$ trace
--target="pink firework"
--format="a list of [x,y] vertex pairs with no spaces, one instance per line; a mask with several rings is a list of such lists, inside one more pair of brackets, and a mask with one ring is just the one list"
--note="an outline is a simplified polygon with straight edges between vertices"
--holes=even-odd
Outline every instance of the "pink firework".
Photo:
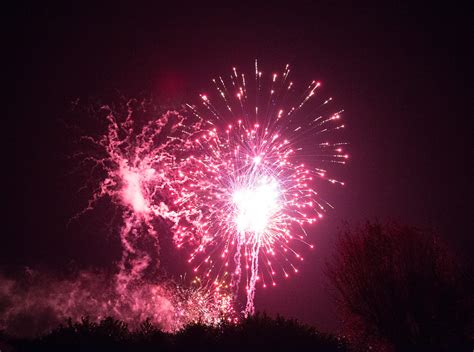
[[254,313],[255,289],[259,281],[264,288],[268,284],[275,285],[278,277],[286,277],[298,271],[296,263],[304,259],[294,248],[295,240],[306,244],[306,227],[318,221],[330,205],[319,196],[316,187],[318,180],[326,180],[332,183],[343,183],[327,177],[321,163],[344,164],[347,157],[343,152],[343,144],[329,140],[330,132],[345,127],[339,122],[341,111],[328,113],[326,105],[333,99],[316,99],[319,82],[313,81],[300,96],[290,80],[288,64],[281,75],[274,74],[265,81],[255,62],[255,86],[251,87],[246,83],[246,77],[234,68],[229,80],[220,78],[213,80],[216,89],[215,100],[209,95],[201,95],[201,107],[188,106],[194,117],[203,122],[200,131],[194,131],[193,137],[187,139],[187,155],[179,161],[179,172],[175,175],[173,191],[174,201],[169,206],[177,215],[174,222],[175,238],[178,247],[185,245],[191,247],[189,262],[194,263],[194,271],[217,282],[223,276],[229,275],[236,296],[243,278],[246,295],[245,315]]
[[[121,209],[123,222],[120,232],[123,251],[116,282],[117,292],[124,292],[144,277],[153,265],[158,266],[159,235],[154,224],[157,219],[164,220],[173,228],[176,247],[187,247],[191,251],[189,259],[195,272],[207,282],[213,282],[215,307],[228,303],[229,296],[219,294],[222,281],[228,282],[235,301],[244,285],[246,301],[244,314],[253,314],[256,285],[276,285],[277,279],[298,272],[297,263],[304,259],[297,250],[297,242],[308,245],[306,229],[319,220],[330,205],[318,195],[317,189],[322,181],[344,184],[328,177],[324,165],[344,164],[347,156],[343,151],[344,144],[333,140],[334,132],[344,127],[340,122],[341,111],[329,112],[330,98],[319,98],[320,82],[312,81],[306,89],[298,90],[289,79],[289,66],[280,74],[274,74],[265,79],[255,63],[254,84],[247,84],[245,75],[234,69],[228,80],[221,77],[214,80],[215,94],[202,94],[199,107],[188,105],[184,111],[158,112],[150,105],[131,100],[124,111],[104,107],[108,124],[108,132],[99,138],[84,137],[105,153],[100,156],[85,159],[105,174],[87,209],[103,196],[109,196]],[[216,316],[208,312],[207,317]]]

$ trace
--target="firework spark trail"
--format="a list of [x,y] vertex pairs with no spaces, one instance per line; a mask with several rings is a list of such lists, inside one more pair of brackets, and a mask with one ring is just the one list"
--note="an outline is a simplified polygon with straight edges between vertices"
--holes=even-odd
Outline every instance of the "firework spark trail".
[[[333,99],[329,98],[317,102],[316,109],[308,107],[321,83],[312,81],[299,101],[290,96],[294,89],[293,82],[288,82],[289,65],[280,76],[274,73],[267,83],[255,63],[255,100],[250,99],[251,87],[246,86],[245,77],[234,68],[228,83],[221,77],[213,80],[217,91],[216,103],[208,94],[201,94],[202,107],[188,106],[193,115],[205,122],[199,134],[191,141],[190,154],[179,164],[179,182],[172,207],[179,216],[174,224],[175,233],[174,237],[178,247],[185,245],[192,248],[189,262],[194,263],[194,271],[205,277],[214,278],[231,275],[234,292],[238,293],[241,277],[245,277],[246,303],[245,314],[253,314],[255,289],[258,281],[265,288],[268,282],[275,286],[278,276],[288,277],[290,273],[299,271],[292,260],[302,261],[303,257],[291,246],[294,239],[306,243],[305,225],[315,223],[331,205],[318,196],[315,185],[317,179],[323,179],[333,183],[344,184],[326,176],[326,170],[315,166],[306,166],[303,160],[344,164],[348,154],[343,154],[344,143],[336,143],[323,140],[312,146],[317,152],[304,153],[301,141],[305,138],[323,138],[327,133],[345,127],[339,123],[341,111],[329,114],[315,115],[315,110],[320,112]],[[286,105],[288,100],[295,105]]]

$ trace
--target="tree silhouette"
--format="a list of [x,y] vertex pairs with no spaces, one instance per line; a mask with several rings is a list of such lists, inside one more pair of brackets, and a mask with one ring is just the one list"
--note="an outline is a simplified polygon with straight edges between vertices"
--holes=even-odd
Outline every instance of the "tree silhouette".
[[453,257],[432,232],[394,223],[382,224],[377,222],[344,231],[337,246],[335,259],[328,266],[328,275],[336,290],[336,298],[351,336],[365,343],[368,341],[381,343],[378,348],[384,345],[398,351],[448,351],[468,349],[469,327],[472,316],[472,278],[463,274]]

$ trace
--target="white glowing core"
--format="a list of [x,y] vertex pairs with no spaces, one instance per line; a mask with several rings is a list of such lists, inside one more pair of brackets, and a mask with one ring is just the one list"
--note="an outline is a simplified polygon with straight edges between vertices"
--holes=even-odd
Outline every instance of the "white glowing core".
[[279,194],[278,185],[276,181],[272,179],[262,178],[252,186],[237,188],[233,194],[233,200],[235,207],[235,222],[239,232],[263,233],[266,229],[271,219],[277,212],[279,208],[278,204]]
[[135,212],[140,213],[145,213],[149,211],[148,205],[142,192],[142,188],[140,184],[140,177],[139,173],[133,171],[128,169],[123,168],[121,171],[122,176],[125,182],[125,186],[122,192],[122,195],[125,202],[132,206]]

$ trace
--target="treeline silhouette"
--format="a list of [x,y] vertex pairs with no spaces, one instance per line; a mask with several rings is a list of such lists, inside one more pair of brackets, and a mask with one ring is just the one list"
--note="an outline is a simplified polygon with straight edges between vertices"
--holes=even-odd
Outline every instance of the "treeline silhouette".
[[3,347],[0,343],[1,352],[18,351],[18,352],[43,351],[53,352],[58,351],[206,351],[264,351],[268,350],[281,351],[305,350],[309,348],[314,351],[341,352],[348,351],[347,346],[344,340],[333,335],[319,332],[313,328],[302,324],[297,321],[279,316],[272,318],[265,314],[257,314],[242,320],[237,324],[224,324],[217,326],[209,326],[199,323],[192,324],[175,333],[165,333],[148,321],[143,322],[138,330],[130,331],[126,323],[109,317],[97,323],[85,317],[79,322],[69,321],[48,334],[40,337],[32,338],[14,338],[3,336]]

